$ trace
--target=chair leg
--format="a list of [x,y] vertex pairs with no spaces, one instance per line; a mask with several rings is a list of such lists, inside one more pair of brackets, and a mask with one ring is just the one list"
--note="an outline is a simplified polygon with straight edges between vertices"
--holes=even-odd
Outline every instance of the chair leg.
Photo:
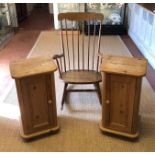
[[64,87],[62,100],[61,105],[61,110],[63,110],[63,105],[65,101],[67,93],[67,89],[68,83],[65,83]]
[[102,97],[100,88],[99,83],[96,83],[95,86],[97,90],[98,97],[101,105],[102,105]]

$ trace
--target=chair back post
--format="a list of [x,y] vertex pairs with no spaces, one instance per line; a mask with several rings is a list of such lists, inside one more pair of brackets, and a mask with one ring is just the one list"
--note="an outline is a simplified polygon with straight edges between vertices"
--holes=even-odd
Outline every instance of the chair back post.
[[[99,33],[98,46],[97,54],[100,53],[100,49],[101,37],[101,33],[102,23],[100,21]],[[99,64],[99,57],[98,55],[97,62],[97,70],[98,72]]]
[[[61,37],[60,36],[61,40],[61,46],[64,57],[64,61],[63,59],[64,65],[64,70],[66,73],[66,62],[65,55],[64,42],[62,31],[60,31]],[[60,21],[60,24],[62,30],[62,21]]]

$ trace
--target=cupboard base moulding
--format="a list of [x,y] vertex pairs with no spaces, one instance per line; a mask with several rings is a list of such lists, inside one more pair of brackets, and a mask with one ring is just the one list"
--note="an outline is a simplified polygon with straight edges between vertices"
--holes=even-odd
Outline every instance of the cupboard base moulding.
[[137,132],[133,134],[129,133],[126,133],[118,131],[103,127],[102,124],[102,122],[100,122],[99,125],[100,130],[103,132],[110,133],[121,136],[126,137],[132,139],[138,138],[140,133],[139,132],[138,130]]
[[40,131],[30,134],[24,134],[23,130],[22,129],[21,127],[20,129],[20,133],[21,137],[25,139],[29,139],[40,136],[41,135],[50,133],[54,133],[58,131],[59,131],[60,127],[59,129],[59,126],[55,126],[57,127],[47,129],[47,130]]

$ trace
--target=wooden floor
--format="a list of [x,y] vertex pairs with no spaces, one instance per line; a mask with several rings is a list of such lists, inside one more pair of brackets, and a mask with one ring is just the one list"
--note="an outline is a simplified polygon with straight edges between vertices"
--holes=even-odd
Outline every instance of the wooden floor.
[[32,48],[41,31],[44,30],[51,30],[54,28],[53,25],[53,16],[49,14],[48,9],[49,8],[36,8],[32,13],[32,14],[28,16],[26,20],[25,20],[19,25],[19,29],[6,45],[3,49],[0,50],[0,98],[2,97],[5,92],[8,87],[9,89],[10,81],[11,83],[11,78],[9,68],[9,63],[14,60],[23,58],[27,57],[28,54]]

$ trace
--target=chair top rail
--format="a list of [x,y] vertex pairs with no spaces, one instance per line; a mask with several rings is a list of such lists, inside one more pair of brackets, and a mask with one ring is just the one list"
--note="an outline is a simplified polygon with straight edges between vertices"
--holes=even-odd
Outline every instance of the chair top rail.
[[58,20],[65,20],[63,19],[72,20],[70,21],[75,20],[79,20],[77,21],[86,20],[101,20],[102,21],[104,17],[102,13],[98,13],[88,12],[87,13],[83,12],[69,12],[65,13],[59,13],[58,18]]

